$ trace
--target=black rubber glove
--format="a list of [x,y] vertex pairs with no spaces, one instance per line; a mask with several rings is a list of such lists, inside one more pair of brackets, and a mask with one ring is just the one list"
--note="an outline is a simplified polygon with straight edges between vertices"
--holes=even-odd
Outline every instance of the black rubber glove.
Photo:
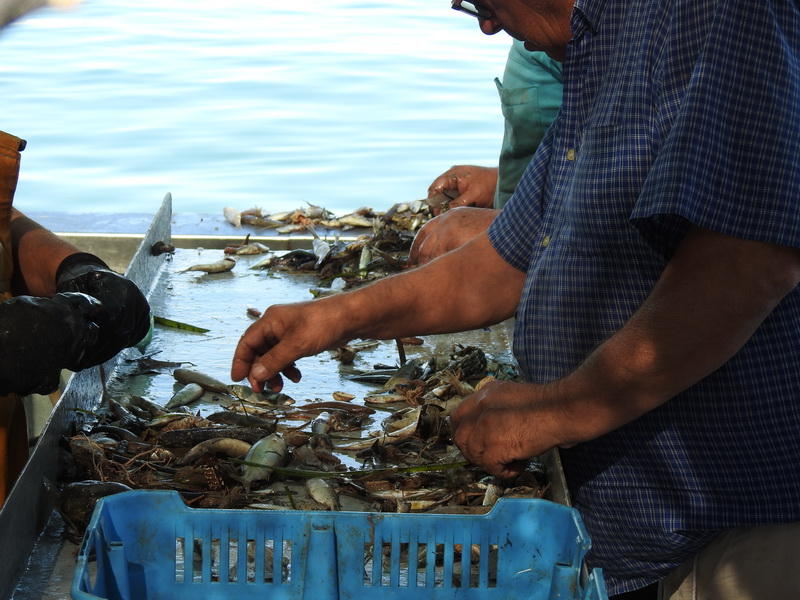
[[81,293],[62,293],[49,298],[21,296],[0,303],[0,394],[15,393],[23,395],[31,393],[49,393],[58,387],[61,368],[79,370],[83,364],[87,350],[96,346],[100,329],[95,319],[103,313],[102,305],[96,299]]
[[87,294],[99,300],[105,310],[105,316],[97,318],[100,330],[97,346],[88,352],[83,361],[83,367],[105,362],[126,347],[133,346],[143,339],[149,330],[150,320],[150,307],[143,294],[133,282],[113,271],[99,257],[86,253],[78,253],[69,256],[60,264],[56,274],[56,288],[58,292],[79,292]]

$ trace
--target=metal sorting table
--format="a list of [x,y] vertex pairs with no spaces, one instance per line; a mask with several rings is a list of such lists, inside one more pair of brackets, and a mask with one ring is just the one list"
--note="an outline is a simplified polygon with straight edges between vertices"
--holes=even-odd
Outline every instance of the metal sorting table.
[[[228,383],[230,364],[239,337],[254,320],[246,314],[248,306],[262,310],[272,304],[312,299],[309,289],[318,285],[316,274],[290,274],[250,269],[266,255],[239,256],[232,272],[214,274],[183,270],[192,265],[218,261],[229,239],[207,238],[171,240],[178,248],[173,255],[149,256],[149,248],[155,240],[170,241],[171,200],[169,194],[128,268],[128,274],[146,291],[154,314],[210,329],[202,334],[157,326],[145,354],[158,360],[180,362]],[[52,508],[54,500],[53,487],[58,478],[55,449],[59,438],[67,433],[77,414],[74,407],[90,410],[99,404],[102,392],[96,367],[74,376],[46,426],[29,465],[0,515],[0,535],[4,555],[14,552],[9,545],[18,545],[24,556],[0,567],[0,597],[27,600],[68,598],[77,547],[63,539],[63,522]],[[283,391],[299,404],[316,399],[330,400],[336,390],[356,395],[355,403],[380,388],[347,379],[354,369],[369,370],[376,364],[397,364],[398,358],[396,343],[392,340],[379,342],[375,347],[358,352],[352,366],[342,365],[329,351],[297,361],[303,379],[296,385],[286,380]],[[157,374],[131,376],[140,353],[130,348],[105,365],[109,374],[107,385],[110,395],[138,394],[164,405],[178,387],[169,368]],[[423,346],[404,346],[408,359],[448,353],[456,343],[481,347],[490,356],[512,360],[507,326],[501,324],[491,328],[450,335],[425,336]],[[559,503],[570,504],[556,452],[544,456],[551,483],[550,496]],[[276,251],[296,247],[310,247],[310,239],[253,237]],[[120,256],[110,257],[95,246],[108,241],[95,236],[76,242],[82,249],[96,252],[119,270]],[[37,508],[21,512],[12,503],[20,486],[37,497],[29,503]],[[37,521],[22,528],[9,524],[18,517]],[[200,403],[201,413],[220,409],[217,405]],[[16,564],[28,564],[21,576]],[[376,422],[385,416],[378,411]]]

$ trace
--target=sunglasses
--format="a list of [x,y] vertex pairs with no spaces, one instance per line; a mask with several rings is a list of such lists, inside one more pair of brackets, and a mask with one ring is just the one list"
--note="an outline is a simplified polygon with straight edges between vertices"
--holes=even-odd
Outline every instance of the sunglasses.
[[485,19],[489,18],[493,15],[492,11],[474,0],[452,0],[451,7],[455,10],[460,11],[479,19]]

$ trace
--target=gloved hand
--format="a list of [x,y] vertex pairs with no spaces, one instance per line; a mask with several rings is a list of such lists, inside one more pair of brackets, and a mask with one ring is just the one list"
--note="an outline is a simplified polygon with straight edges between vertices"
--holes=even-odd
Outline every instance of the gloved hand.
[[80,292],[90,295],[101,302],[105,313],[96,320],[100,327],[97,346],[88,351],[81,364],[83,368],[104,362],[115,355],[122,349],[134,345],[144,338],[148,331],[150,323],[149,317],[150,311],[149,305],[143,294],[133,282],[111,270],[100,258],[87,253],[76,253],[65,258],[59,266],[56,275],[56,288],[58,292]]
[[0,304],[0,394],[15,392],[23,395],[31,393],[49,393],[58,387],[61,368],[79,370],[84,363],[86,352],[96,346],[100,330],[96,320],[104,312],[100,302],[88,295],[77,293],[61,293],[49,298],[22,296],[16,297]]

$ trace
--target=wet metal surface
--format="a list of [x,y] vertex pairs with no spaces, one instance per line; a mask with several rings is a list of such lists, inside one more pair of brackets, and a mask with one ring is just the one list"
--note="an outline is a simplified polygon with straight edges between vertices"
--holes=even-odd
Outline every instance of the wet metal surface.
[[[144,354],[160,361],[180,362],[226,383],[232,383],[229,373],[233,353],[240,336],[255,320],[247,314],[248,306],[262,311],[271,304],[313,299],[309,289],[318,285],[316,274],[291,274],[250,269],[265,256],[237,256],[237,264],[231,272],[212,274],[183,270],[192,265],[216,262],[222,258],[223,252],[217,249],[177,249],[171,261],[166,264],[151,296],[151,305],[155,315],[209,329],[207,333],[194,333],[156,325],[152,340]],[[362,403],[365,395],[379,391],[380,387],[347,379],[356,371],[372,370],[376,364],[398,365],[399,359],[395,340],[378,342],[374,348],[357,352],[353,365],[343,365],[328,351],[296,361],[303,378],[296,384],[286,380],[283,391],[300,404],[318,399],[331,400],[333,392],[345,392],[356,396],[355,403]],[[109,385],[111,395],[128,394],[142,395],[162,405],[182,386],[174,380],[169,367],[156,374],[136,375],[138,353],[133,353],[120,363]],[[507,333],[503,325],[488,329],[449,335],[426,336],[422,346],[405,345],[406,358],[428,358],[432,353],[447,355],[456,343],[479,346],[488,354],[511,360]],[[203,415],[219,410],[219,405],[212,401],[196,406]]]

